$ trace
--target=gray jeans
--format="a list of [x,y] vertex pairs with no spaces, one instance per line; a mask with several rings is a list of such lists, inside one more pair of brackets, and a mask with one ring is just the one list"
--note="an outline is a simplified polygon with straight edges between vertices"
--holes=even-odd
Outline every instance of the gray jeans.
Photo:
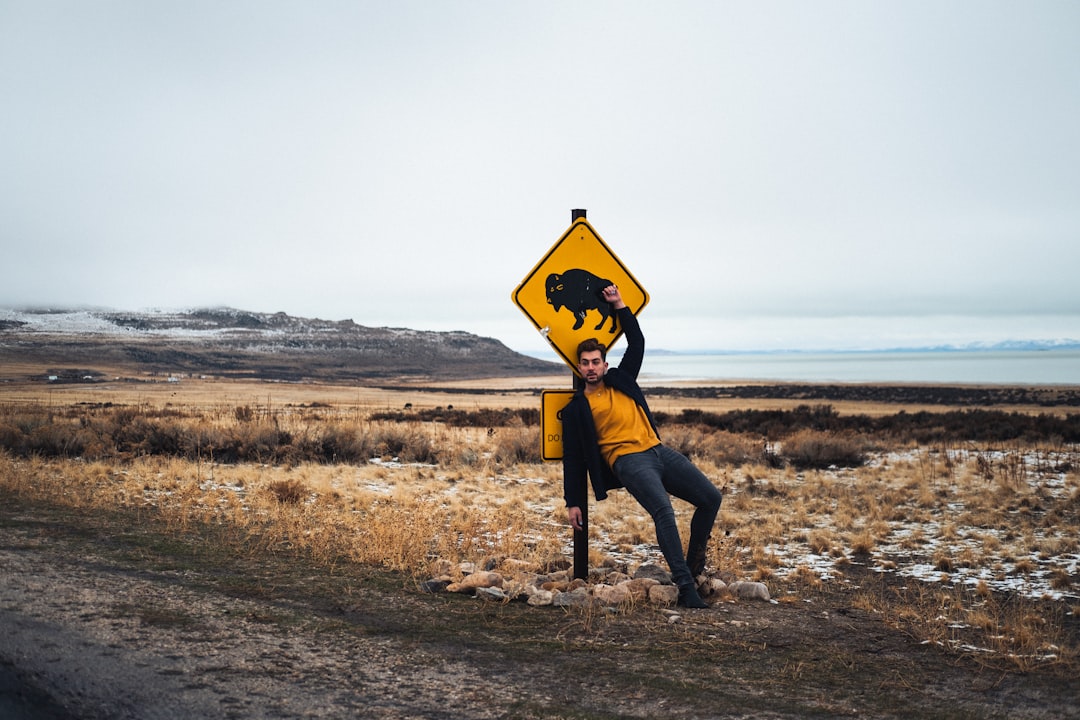
[[[612,469],[624,487],[650,515],[654,521],[658,543],[672,574],[673,581],[680,586],[692,583],[693,579],[686,556],[703,555],[722,501],[721,493],[704,474],[683,455],[661,444],[648,450],[623,456],[616,461]],[[696,506],[692,519],[688,552],[684,554],[669,494]]]

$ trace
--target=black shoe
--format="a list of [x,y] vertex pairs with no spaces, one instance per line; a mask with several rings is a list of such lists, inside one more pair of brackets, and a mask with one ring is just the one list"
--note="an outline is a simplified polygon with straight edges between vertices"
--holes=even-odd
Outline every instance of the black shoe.
[[695,586],[693,584],[684,586],[679,588],[678,606],[689,608],[697,608],[702,609],[710,607],[700,596]]

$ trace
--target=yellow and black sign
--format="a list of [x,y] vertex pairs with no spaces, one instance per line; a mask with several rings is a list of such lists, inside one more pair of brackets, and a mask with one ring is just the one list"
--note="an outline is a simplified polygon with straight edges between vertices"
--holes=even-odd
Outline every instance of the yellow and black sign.
[[561,460],[563,455],[562,432],[562,412],[573,396],[574,390],[544,390],[541,394],[541,452],[542,460],[547,461]]
[[512,293],[512,299],[570,367],[577,373],[576,349],[581,341],[594,338],[609,347],[623,334],[610,305],[602,297],[602,289],[613,284],[618,286],[623,300],[636,316],[648,302],[648,294],[585,219],[577,219]]

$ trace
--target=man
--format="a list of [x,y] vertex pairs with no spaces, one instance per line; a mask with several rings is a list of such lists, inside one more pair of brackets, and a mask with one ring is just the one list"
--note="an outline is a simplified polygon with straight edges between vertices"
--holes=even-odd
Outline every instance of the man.
[[[605,499],[609,490],[623,486],[654,519],[657,541],[679,589],[679,605],[694,608],[708,607],[697,591],[695,577],[704,571],[707,543],[722,501],[721,492],[685,456],[661,444],[654,417],[636,380],[644,357],[644,338],[634,314],[625,304],[617,287],[611,284],[601,292],[604,300],[611,304],[629,344],[618,367],[609,369],[605,346],[594,339],[583,341],[578,348],[578,369],[584,384],[563,411],[563,444],[564,491],[570,525],[576,530],[582,530],[582,508],[587,501],[586,474],[590,480],[597,500]],[[669,494],[695,505],[688,548],[685,556]]]

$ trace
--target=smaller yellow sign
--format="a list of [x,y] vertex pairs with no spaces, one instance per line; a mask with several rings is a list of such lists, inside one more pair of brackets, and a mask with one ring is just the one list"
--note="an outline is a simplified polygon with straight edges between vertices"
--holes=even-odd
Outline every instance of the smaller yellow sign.
[[543,390],[541,394],[541,452],[542,460],[547,461],[561,460],[563,456],[562,427],[562,412],[574,395],[574,390]]

